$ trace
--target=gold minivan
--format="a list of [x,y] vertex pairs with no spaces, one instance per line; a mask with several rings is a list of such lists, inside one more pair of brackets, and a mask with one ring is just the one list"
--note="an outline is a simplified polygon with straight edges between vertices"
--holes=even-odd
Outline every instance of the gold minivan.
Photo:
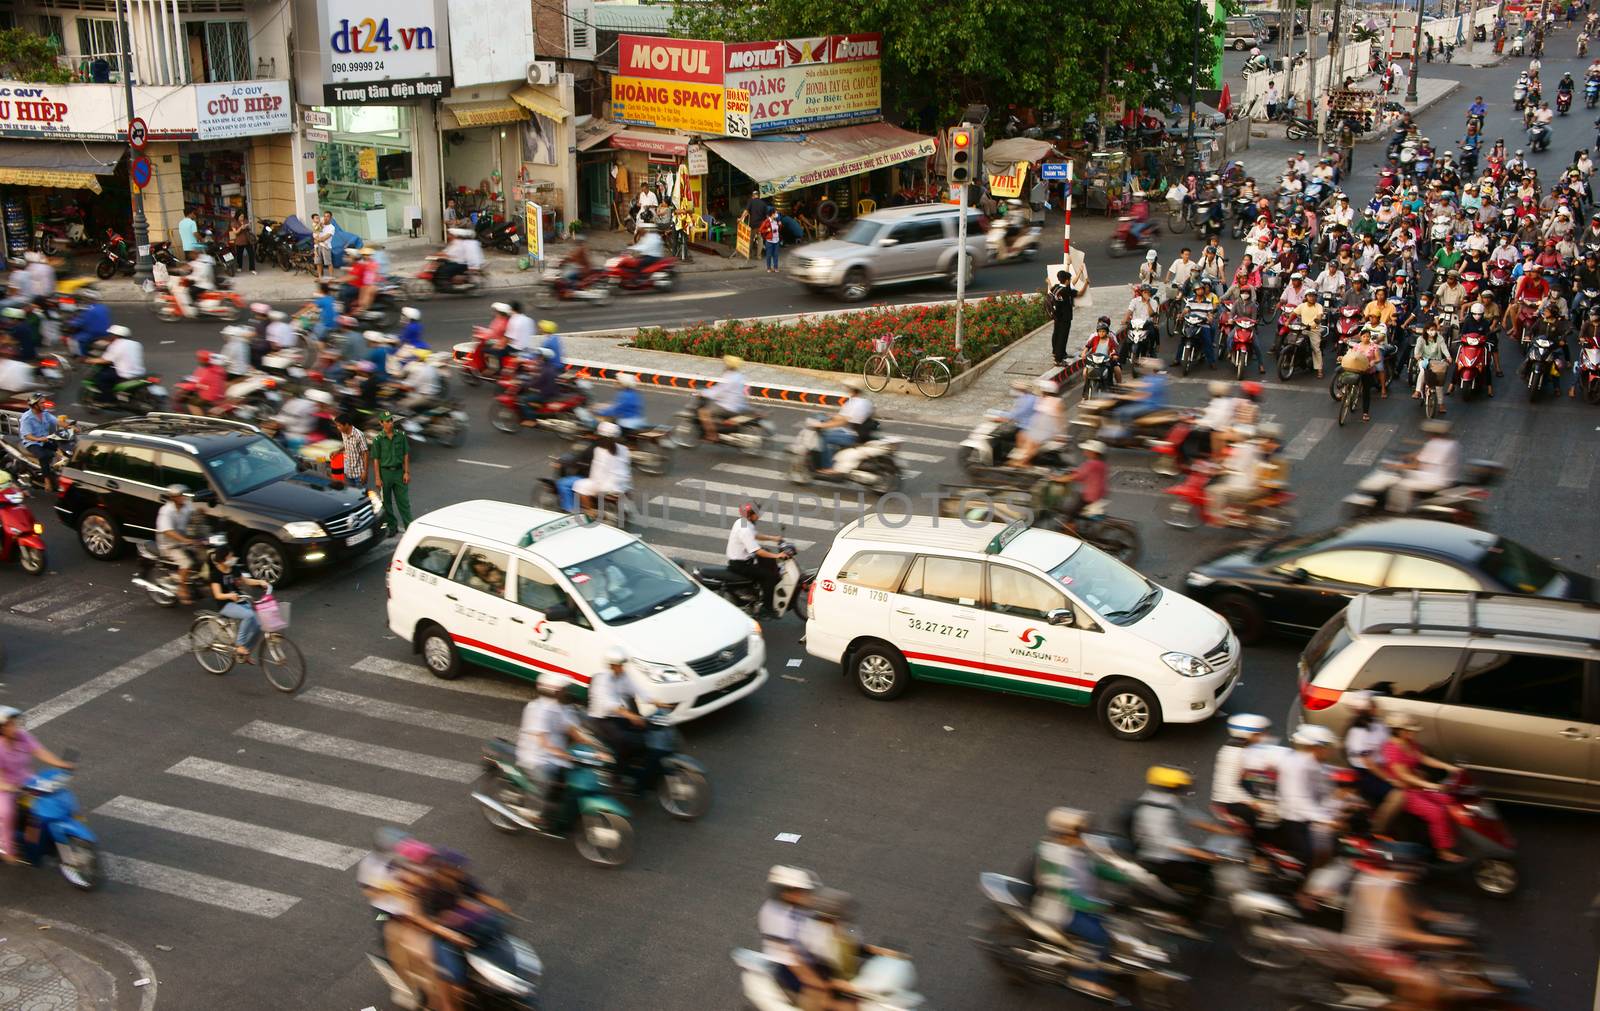
[[1379,694],[1383,712],[1405,711],[1422,722],[1419,740],[1431,754],[1466,768],[1486,795],[1510,801],[1600,812],[1600,603],[1512,595],[1394,589],[1362,594],[1322,626],[1304,650],[1299,665],[1299,694],[1290,718],[1322,725],[1342,734],[1351,716],[1346,694],[1363,689]]

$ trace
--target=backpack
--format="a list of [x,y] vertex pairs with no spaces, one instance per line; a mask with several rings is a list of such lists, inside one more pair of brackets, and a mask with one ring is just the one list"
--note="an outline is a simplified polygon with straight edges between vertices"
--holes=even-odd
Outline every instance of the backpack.
[[1049,317],[1053,320],[1061,318],[1061,313],[1070,296],[1068,286],[1059,282],[1047,292],[1046,306]]
[[1135,829],[1137,813],[1144,803],[1140,798],[1125,803],[1118,811],[1114,827],[1118,834],[1127,839],[1134,848],[1138,850],[1138,842]]

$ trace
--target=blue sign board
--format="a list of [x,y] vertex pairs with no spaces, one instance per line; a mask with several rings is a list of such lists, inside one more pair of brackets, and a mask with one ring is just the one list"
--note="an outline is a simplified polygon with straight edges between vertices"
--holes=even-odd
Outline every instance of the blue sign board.
[[1040,165],[1040,177],[1047,180],[1064,180],[1068,178],[1068,162],[1045,162]]
[[140,189],[144,189],[149,184],[152,174],[152,167],[150,162],[146,157],[140,156],[134,159],[131,164],[131,172],[132,180]]

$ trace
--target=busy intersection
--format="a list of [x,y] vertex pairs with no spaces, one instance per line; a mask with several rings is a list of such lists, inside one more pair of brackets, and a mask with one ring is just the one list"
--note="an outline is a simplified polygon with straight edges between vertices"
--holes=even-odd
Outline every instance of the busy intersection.
[[[274,690],[266,664],[235,663],[220,677],[195,662],[192,606],[157,607],[135,551],[97,561],[42,488],[28,494],[49,554],[43,578],[12,572],[0,589],[1,699],[54,758],[72,754],[75,792],[98,838],[101,886],[79,891],[48,868],[0,867],[5,905],[91,927],[138,949],[155,968],[160,1008],[266,1007],[360,1010],[388,1006],[389,991],[369,960],[385,935],[357,881],[387,826],[468,857],[475,880],[508,909],[504,928],[539,952],[542,1006],[554,1008],[738,1008],[751,994],[730,952],[764,947],[757,919],[775,866],[802,868],[853,897],[863,938],[910,955],[928,1008],[1098,1006],[1064,989],[1017,985],[972,941],[994,923],[979,875],[1032,866],[1052,808],[1089,812],[1097,829],[1114,832],[1154,766],[1189,770],[1197,815],[1218,792],[1212,771],[1235,715],[1257,714],[1286,742],[1306,714],[1298,669],[1308,634],[1363,586],[1312,585],[1300,630],[1281,634],[1226,609],[1243,655],[1213,719],[1168,722],[1142,741],[1109,733],[1101,710],[927,680],[875,699],[854,673],[810,653],[801,613],[759,622],[766,676],[753,691],[680,725],[683,751],[704,769],[713,800],[701,818],[675,818],[649,797],[629,797],[633,852],[624,867],[604,868],[568,840],[498,829],[481,802],[487,742],[518,739],[536,681],[472,664],[452,679],[393,624],[397,590],[419,565],[392,535],[293,580],[280,596],[306,675],[293,691]],[[900,469],[895,495],[791,481],[795,439],[830,408],[760,404],[776,434],[755,453],[689,438],[664,474],[632,473],[632,532],[687,571],[727,563],[743,505],[759,506],[759,530],[793,543],[802,571],[822,566],[840,529],[865,513],[930,515],[948,486],[973,486],[957,449],[1003,400],[953,394],[940,418],[872,396]],[[1517,340],[1503,336],[1494,396],[1443,398],[1459,458],[1500,464],[1479,523],[1501,554],[1521,548],[1563,572],[1574,597],[1594,600],[1600,548],[1588,519],[1598,491],[1600,407],[1569,391],[1584,350],[1576,312],[1558,392],[1528,397]],[[1514,838],[1515,891],[1492,897],[1466,873],[1432,873],[1428,900],[1477,920],[1486,958],[1512,967],[1531,984],[1531,1001],[1481,1005],[1581,1009],[1595,1001],[1593,814],[1513,802],[1500,808]],[[1266,357],[1258,391],[1243,395],[1231,369],[1169,369],[1166,405],[1198,412],[1241,395],[1253,401],[1246,439],[1274,431],[1297,537],[1338,530],[1358,482],[1436,436],[1406,381],[1372,388],[1369,408],[1342,419],[1327,378],[1278,378],[1269,324],[1256,337]],[[458,502],[548,504],[541,487],[570,441],[531,427],[494,428],[495,386],[472,386],[450,367],[446,382],[471,423],[459,445],[413,444],[406,479],[416,524]],[[1511,95],[1527,59],[1485,68],[1427,66],[1460,88],[1417,118],[1418,134],[1454,152],[1476,95],[1485,102],[1481,172],[1497,139],[1538,171],[1537,204],[1595,137],[1582,103],[1585,72],[1568,31],[1556,36],[1540,70],[1547,100],[1566,71],[1576,78],[1577,108],[1554,119],[1548,152],[1521,154],[1527,135]],[[1145,448],[1105,447],[1107,510],[1140,532],[1133,568],[1167,592],[1202,597],[1207,573],[1254,534],[1270,541],[1288,531],[1175,525],[1172,485]],[[674,295],[541,311],[559,334],[813,309],[824,303],[787,281],[753,274],[691,277]],[[1274,1003],[1277,976],[1239,957],[1238,924],[1223,916],[1183,943],[1172,970],[1192,980],[1191,1007],[1349,1007],[1338,1003]],[[111,315],[142,340],[144,366],[174,382],[224,343],[210,323],[163,323],[147,304],[112,304]],[[1095,291],[1083,313],[1120,326],[1143,257],[1111,261],[1096,250],[1114,224],[1079,221]],[[441,363],[515,291],[425,303],[422,334]],[[1358,217],[1373,193],[1388,136],[1360,146],[1343,190]],[[1244,161],[1260,192],[1275,197],[1288,152],[1275,136]],[[649,424],[673,425],[690,410],[687,394],[647,388],[641,400]],[[1038,266],[991,268],[979,291],[1037,290]],[[1203,238],[1162,233],[1155,242],[1159,274]],[[1588,765],[1576,778],[1594,808],[1600,745],[1587,739]],[[1228,288],[1247,240],[1223,236]],[[1583,196],[1572,231],[1580,252],[1595,200]],[[1081,379],[1059,375],[1070,430]],[[1595,658],[1589,657],[1585,711],[1595,728]],[[1181,354],[1181,337],[1166,335],[1157,350],[1168,363]],[[1022,375],[1020,389],[1048,396],[1054,387]],[[1330,376],[1342,371],[1330,338],[1322,340]],[[888,300],[943,297],[916,285]],[[593,401],[613,401],[618,386],[597,381]],[[60,404],[95,425],[114,417]],[[1416,282],[1394,299],[1414,309]],[[291,314],[305,299],[273,301]]]

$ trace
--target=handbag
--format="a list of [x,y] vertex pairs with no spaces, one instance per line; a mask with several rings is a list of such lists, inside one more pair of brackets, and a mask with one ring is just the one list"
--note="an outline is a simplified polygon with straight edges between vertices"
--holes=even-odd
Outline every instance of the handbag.
[[266,632],[277,633],[286,630],[289,624],[288,616],[289,604],[280,603],[272,593],[268,592],[255,602],[254,609],[261,629]]

